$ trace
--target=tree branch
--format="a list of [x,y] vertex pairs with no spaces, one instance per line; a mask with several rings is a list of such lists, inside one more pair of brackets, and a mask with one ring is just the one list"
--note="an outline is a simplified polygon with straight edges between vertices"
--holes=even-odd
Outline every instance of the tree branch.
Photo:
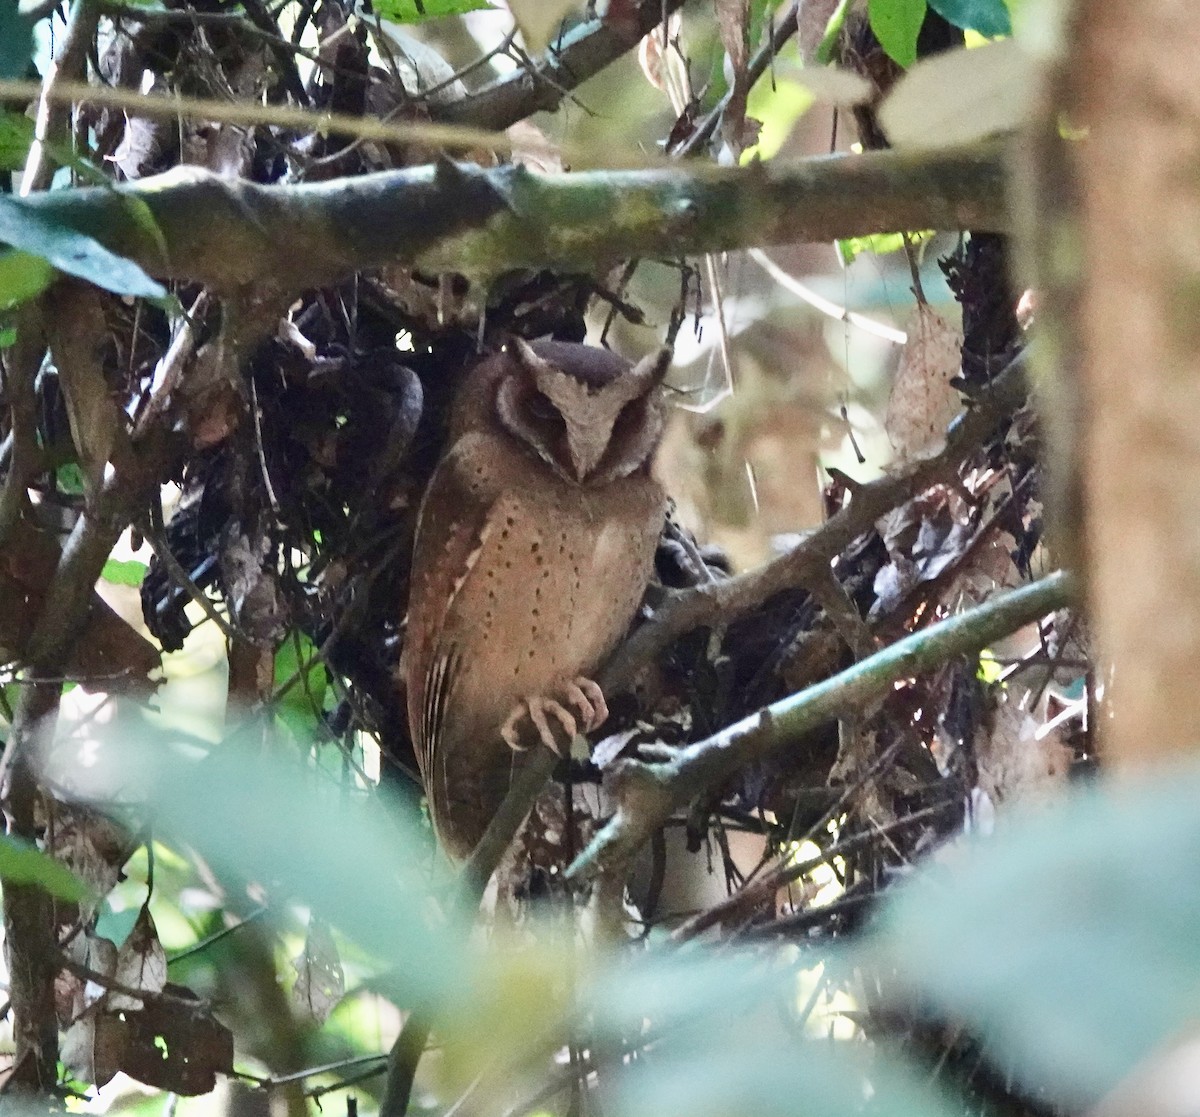
[[[490,169],[446,163],[317,184],[275,187],[228,181],[197,169],[180,169],[127,186],[49,192],[11,203],[82,231],[158,276],[203,282],[223,291],[266,282],[293,291],[332,282],[363,269],[406,264],[431,273],[454,272],[487,276],[523,266],[588,271],[599,263],[638,255],[667,257],[915,228],[1003,230],[1006,226],[1003,145],[991,143],[921,154],[893,151],[760,164],[744,168],[682,167],[542,176],[511,166]],[[167,260],[145,226],[144,201],[170,248]]]
[[617,693],[629,688],[640,669],[681,636],[699,627],[736,621],[782,591],[803,586],[824,577],[832,561],[882,516],[919,492],[954,475],[960,464],[1026,399],[1025,360],[1022,355],[990,383],[988,393],[954,421],[948,432],[945,448],[935,456],[912,463],[854,490],[851,502],[785,554],[753,570],[731,578],[711,581],[671,594],[649,622],[632,634],[605,668],[599,681],[606,693]]
[[633,48],[668,15],[683,5],[684,0],[640,0],[629,14],[618,20],[608,17],[594,19],[580,25],[551,45],[532,69],[524,68],[494,80],[479,90],[453,102],[430,106],[431,118],[438,122],[461,124],[497,131],[506,128],[536,112],[556,110],[567,93]]
[[568,880],[601,874],[623,880],[632,857],[673,812],[744,766],[791,747],[817,728],[882,698],[898,680],[923,672],[956,657],[974,652],[1070,602],[1073,590],[1071,575],[1061,571],[1028,585],[996,596],[980,605],[907,637],[829,679],[779,701],[701,741],[682,749],[667,762],[653,764],[630,760],[615,764],[610,782],[617,808],[613,817],[569,867]]

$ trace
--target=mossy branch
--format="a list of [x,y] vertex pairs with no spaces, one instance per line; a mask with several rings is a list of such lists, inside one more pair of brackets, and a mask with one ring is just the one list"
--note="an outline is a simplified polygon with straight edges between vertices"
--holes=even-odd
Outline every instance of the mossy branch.
[[[632,256],[669,258],[749,247],[918,228],[1000,230],[1006,228],[1004,145],[992,143],[935,152],[884,152],[815,158],[734,168],[692,165],[540,176],[513,165],[489,169],[451,162],[307,185],[267,186],[228,180],[195,168],[179,169],[131,185],[48,192],[13,203],[84,232],[159,277],[202,282],[224,292],[262,283],[294,291],[334,282],[361,270],[390,265],[411,266],[432,274],[455,272],[484,277],[523,267],[587,270]],[[159,241],[147,227],[147,208],[169,248],[165,259]]]

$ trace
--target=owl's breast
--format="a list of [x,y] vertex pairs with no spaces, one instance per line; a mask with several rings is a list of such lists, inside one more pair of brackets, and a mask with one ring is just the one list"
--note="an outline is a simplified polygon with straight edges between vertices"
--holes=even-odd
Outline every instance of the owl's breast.
[[[410,724],[418,738],[426,726],[437,727],[423,761],[427,786],[433,777],[443,840],[468,850],[478,833],[462,831],[457,819],[487,819],[507,789],[516,760],[498,730],[521,700],[550,695],[562,681],[593,674],[629,626],[648,581],[665,507],[665,495],[649,477],[627,478],[595,489],[576,486],[525,460],[504,459],[502,471],[477,435],[458,445],[435,479],[438,508],[423,510],[417,544],[409,625],[413,656],[408,668]],[[437,702],[437,717],[428,715],[431,694]]]

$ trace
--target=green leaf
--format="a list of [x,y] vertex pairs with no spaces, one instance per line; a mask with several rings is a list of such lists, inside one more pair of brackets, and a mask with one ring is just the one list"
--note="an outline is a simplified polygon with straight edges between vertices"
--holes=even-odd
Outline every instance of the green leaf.
[[27,116],[8,110],[0,109],[0,171],[10,171],[19,170],[24,167],[34,136],[34,123]]
[[302,903],[379,958],[404,961],[401,981],[410,995],[443,995],[463,982],[467,928],[456,924],[429,926],[434,908],[430,891],[449,884],[412,817],[381,792],[367,796],[302,762],[281,742],[265,743],[261,721],[248,722],[241,733],[231,719],[232,736],[195,761],[199,745],[185,735],[154,729],[132,714],[99,728],[87,744],[90,767],[80,765],[78,755],[57,754],[53,762],[79,774],[79,792],[100,799],[135,796],[153,809],[156,836],[174,848],[194,848],[227,888],[242,888],[253,879],[265,886],[274,904]]
[[[730,1114],[752,1114],[756,1117],[794,1117],[798,1114],[853,1114],[867,1112],[897,1117],[959,1117],[968,1111],[961,1101],[945,1096],[930,1075],[905,1066],[894,1053],[882,1048],[871,1055],[861,1043],[815,1039],[786,1043],[770,1039],[750,1044],[730,1029],[720,1047],[710,1047],[708,1037],[697,1043],[696,1033],[685,1033],[688,1040],[663,1043],[657,1050],[652,1074],[635,1067],[622,1069],[616,1110],[626,1117],[662,1117],[667,1114],[686,1114],[690,1117],[726,1117]],[[864,1098],[871,1097],[871,1105],[864,1107]]]
[[1012,33],[1010,14],[1004,0],[928,0],[930,6],[948,22],[962,29],[974,31],[988,37],[1008,36]]
[[101,575],[104,580],[111,583],[135,587],[140,587],[148,569],[145,563],[134,560],[123,561],[111,559],[105,562]]
[[0,835],[0,877],[5,883],[22,884],[36,884],[52,895],[67,900],[76,901],[86,898],[90,893],[88,887],[63,865],[44,852],[6,835]]
[[373,0],[373,9],[381,17],[396,23],[419,23],[446,16],[459,15],[474,11],[494,9],[494,5],[487,0]]
[[0,248],[0,309],[9,309],[38,296],[53,280],[54,270],[42,256],[22,251]]
[[[848,267],[861,253],[868,252],[881,255],[904,249],[906,233],[890,233],[869,235],[861,237],[842,238],[836,242],[843,265]],[[933,236],[932,230],[906,234],[908,239],[914,246]]]
[[32,21],[19,13],[18,0],[0,0],[0,79],[21,79],[27,76],[27,71],[32,52]]
[[815,55],[815,61],[822,65],[828,65],[831,61],[842,29],[850,0],[841,0],[830,17]]
[[917,40],[927,9],[926,0],[869,0],[868,12],[870,27],[886,53],[900,65],[907,68],[915,62]]
[[15,343],[17,336],[17,331],[15,326],[4,326],[0,328],[0,349],[4,349],[11,346]]
[[275,706],[277,716],[300,741],[311,742],[317,737],[325,697],[328,687],[328,676],[324,663],[316,653],[315,645],[307,636],[297,635],[284,640],[275,655],[275,684],[277,688],[291,684]]
[[86,490],[82,470],[76,462],[68,462],[57,468],[55,473],[56,485],[60,492],[69,495],[83,495]]
[[922,999],[929,998],[986,1042],[996,1065],[1003,1065],[1052,1106],[1078,1111],[1093,1105],[1145,1058],[1195,1023],[1200,989],[1200,773],[1194,765],[1154,779],[1080,790],[1035,814],[1009,816],[995,836],[924,872],[896,893],[883,918],[877,949]]
[[86,280],[115,293],[159,299],[167,297],[167,291],[132,261],[114,254],[93,238],[42,214],[22,200],[0,195],[0,241],[28,253],[42,257],[59,270]]

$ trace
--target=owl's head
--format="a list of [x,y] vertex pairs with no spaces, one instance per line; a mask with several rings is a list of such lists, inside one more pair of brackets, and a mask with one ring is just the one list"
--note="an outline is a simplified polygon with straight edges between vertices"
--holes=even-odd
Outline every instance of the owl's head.
[[632,473],[648,462],[662,432],[664,407],[660,385],[670,361],[670,349],[662,348],[634,365],[606,349],[555,341],[526,342],[516,338],[509,347],[505,374],[498,385],[496,404],[498,418],[505,429],[528,446],[559,475],[575,484],[602,485]]

